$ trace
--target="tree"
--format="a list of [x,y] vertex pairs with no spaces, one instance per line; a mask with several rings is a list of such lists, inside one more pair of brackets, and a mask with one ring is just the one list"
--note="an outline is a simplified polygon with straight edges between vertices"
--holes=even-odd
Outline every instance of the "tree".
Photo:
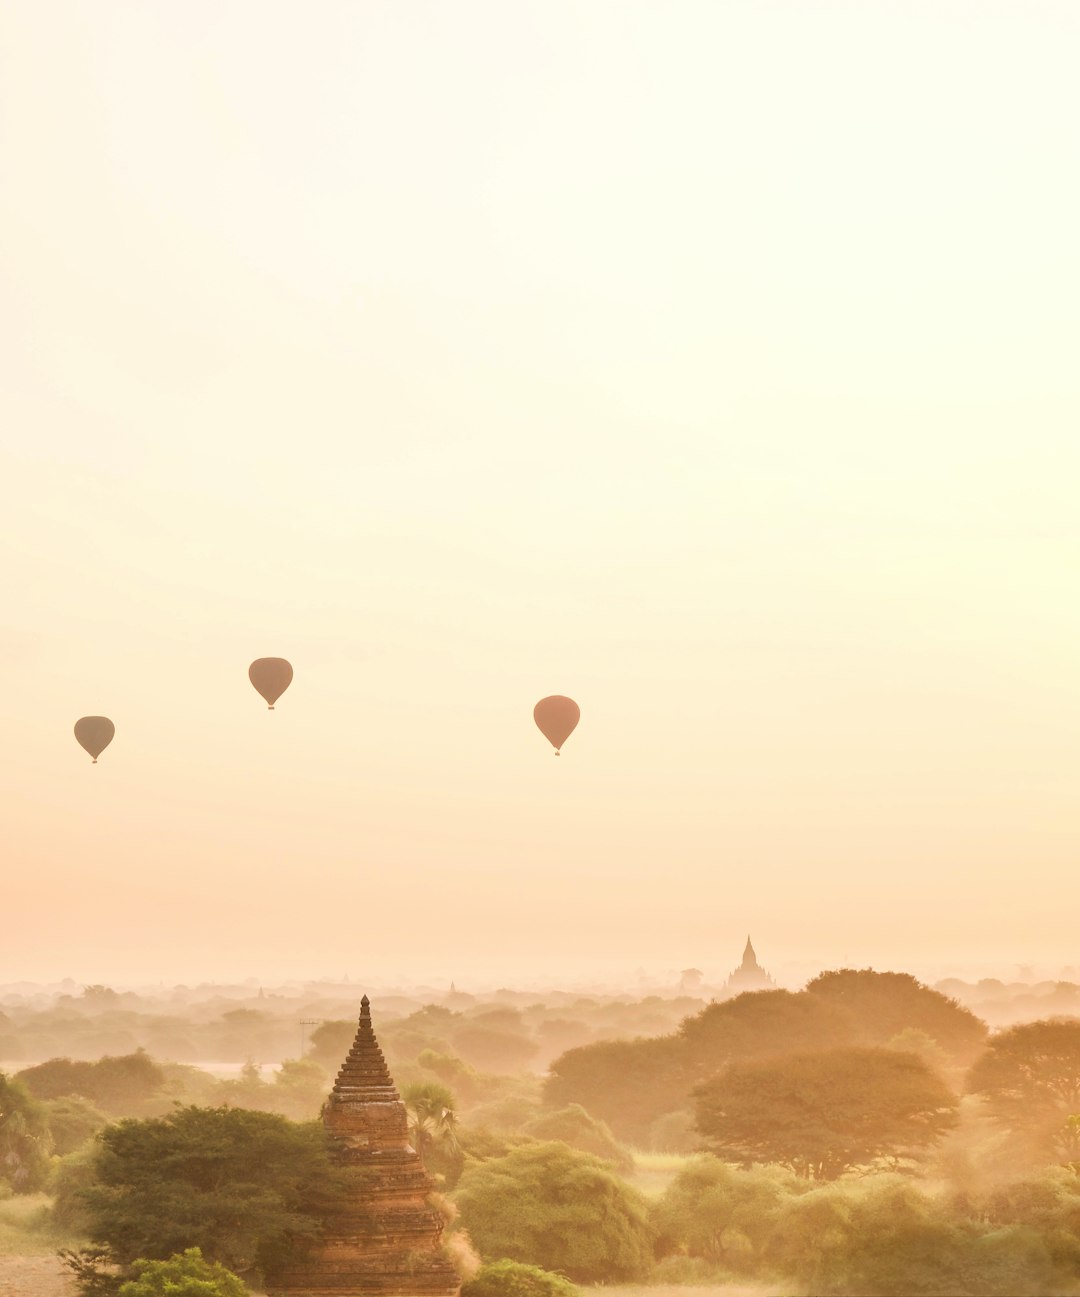
[[470,1167],[461,1178],[455,1197],[461,1220],[482,1256],[509,1259],[565,1272],[571,1279],[585,1283],[629,1281],[643,1276],[652,1264],[652,1233],[643,1196],[619,1179],[603,1161],[556,1143],[520,1145],[505,1156]]
[[486,1087],[484,1078],[472,1067],[453,1054],[443,1054],[430,1049],[424,1049],[418,1055],[416,1061],[421,1068],[432,1073],[453,1090],[456,1095],[460,1096],[462,1103],[467,1104],[477,1101],[483,1096]]
[[18,1072],[18,1077],[37,1098],[47,1099],[76,1096],[89,1100],[109,1116],[139,1115],[160,1092],[166,1081],[165,1071],[141,1049],[129,1055],[106,1056],[93,1063],[62,1058],[55,1058]]
[[529,1265],[507,1260],[490,1263],[482,1267],[477,1276],[462,1287],[461,1297],[579,1297],[579,1289],[563,1276]]
[[984,1047],[988,1030],[985,1023],[957,1002],[921,983],[910,974],[862,969],[844,969],[824,972],[810,981],[805,989],[807,995],[850,1014],[856,1033],[852,1043],[883,1045],[906,1028],[918,1028],[940,1046],[956,1065],[968,1066]]
[[311,1058],[284,1060],[275,1075],[270,1097],[270,1107],[295,1120],[305,1120],[317,1117],[330,1089],[330,1080],[324,1068]]
[[82,1190],[91,1241],[104,1245],[114,1263],[129,1264],[139,1258],[160,1260],[198,1245],[207,1258],[241,1273],[271,1265],[287,1247],[300,1247],[318,1235],[320,1220],[340,1193],[322,1127],[316,1123],[297,1124],[277,1115],[230,1108],[206,1109],[186,1107],[160,1119],[122,1121],[101,1131],[91,1187]]
[[768,1255],[780,1271],[792,1276],[804,1290],[826,1297],[967,1297],[1005,1293],[1031,1297],[1074,1291],[1072,1276],[1055,1264],[1043,1242],[1029,1230],[987,1231],[977,1222],[951,1212],[946,1205],[896,1177],[883,1176],[867,1185],[832,1184],[818,1187],[798,1198],[789,1198],[777,1216]]
[[18,1072],[17,1079],[38,1099],[53,1099],[70,1096],[92,1098],[94,1063],[66,1058],[54,1058]]
[[564,1108],[542,1114],[523,1125],[523,1133],[541,1141],[560,1140],[572,1147],[600,1158],[610,1163],[622,1173],[630,1173],[634,1167],[634,1161],[627,1149],[617,1142],[606,1123],[596,1120],[580,1104],[571,1104]]
[[163,1261],[139,1259],[130,1267],[134,1276],[119,1287],[119,1297],[247,1297],[247,1288],[240,1278],[219,1264],[205,1262],[199,1248],[194,1247]]
[[51,1136],[53,1152],[60,1156],[65,1156],[86,1144],[107,1122],[107,1116],[88,1100],[74,1095],[48,1101],[43,1104]]
[[81,999],[89,1005],[97,1007],[113,1007],[120,1001],[119,993],[107,986],[100,984],[84,986]]
[[329,1020],[322,1023],[310,1033],[308,1057],[335,1073],[350,1050],[357,1031],[356,1021],[340,1020]]
[[1080,1134],[1068,1118],[1080,1112],[1080,1021],[1073,1019],[1048,1019],[1017,1025],[992,1037],[984,1054],[969,1071],[967,1092],[983,1096],[995,1121],[1030,1145],[1039,1156],[1066,1161],[1080,1160]]
[[43,1105],[36,1101],[23,1085],[0,1072],[0,1184],[6,1184],[16,1193],[34,1193],[44,1186],[48,1174],[51,1145],[47,1114]]
[[475,1067],[500,1074],[512,1074],[522,1071],[539,1051],[536,1042],[520,1031],[496,1025],[487,1025],[481,1022],[460,1027],[453,1034],[453,1046],[458,1055]]
[[651,1126],[659,1117],[686,1106],[692,1085],[684,1041],[674,1036],[598,1042],[568,1050],[552,1063],[544,1088],[544,1105],[557,1109],[576,1102],[595,1117],[606,1122],[619,1138],[638,1144],[646,1143]]
[[745,992],[728,1000],[710,1004],[698,1014],[684,1019],[679,1028],[679,1038],[684,1044],[689,1065],[699,1077],[708,1076],[730,1062],[765,1059],[791,1053],[854,1043],[855,1023],[850,1012],[819,997],[782,990]]
[[422,1082],[403,1087],[401,1096],[408,1115],[410,1136],[415,1150],[421,1157],[427,1169],[451,1186],[456,1183],[464,1165],[464,1157],[458,1141],[454,1095],[447,1087],[435,1082]]
[[732,1273],[755,1274],[775,1226],[775,1214],[787,1197],[803,1191],[802,1183],[789,1172],[772,1167],[743,1172],[709,1155],[695,1157],[675,1177],[653,1209],[653,1222],[658,1234],[657,1253],[661,1256],[684,1254],[719,1264]]
[[733,1064],[697,1090],[697,1125],[719,1157],[743,1163],[772,1162],[787,1166],[805,1178],[830,1179],[851,1168],[886,1159],[910,1158],[925,1149],[955,1124],[956,1099],[944,1084],[917,1056],[883,1049],[846,1047],[758,1063]]

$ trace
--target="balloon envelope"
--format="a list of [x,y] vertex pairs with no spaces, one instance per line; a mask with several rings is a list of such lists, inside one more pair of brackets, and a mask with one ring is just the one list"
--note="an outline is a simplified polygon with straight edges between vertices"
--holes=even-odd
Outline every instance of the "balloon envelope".
[[555,748],[557,755],[562,745],[577,726],[580,716],[580,708],[571,698],[556,695],[547,697],[539,701],[534,708],[534,720],[541,731]]
[[287,660],[280,658],[260,658],[251,663],[248,674],[252,684],[257,691],[266,701],[270,709],[293,680],[293,668]]
[[95,763],[101,752],[107,747],[114,737],[115,729],[113,722],[109,718],[98,716],[81,717],[75,724],[74,733],[78,742],[92,757]]

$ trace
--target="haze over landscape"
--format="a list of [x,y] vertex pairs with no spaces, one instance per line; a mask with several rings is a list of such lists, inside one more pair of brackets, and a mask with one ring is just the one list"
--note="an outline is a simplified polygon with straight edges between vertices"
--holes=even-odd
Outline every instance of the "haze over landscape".
[[[6,5],[0,15],[2,433],[5,872],[1,981],[139,982],[361,976],[419,979],[604,976],[704,964],[727,970],[749,927],[801,978],[840,961],[940,974],[1030,964],[1049,977],[1077,958],[1070,892],[1080,840],[1073,795],[1080,768],[1076,350],[1080,301],[1077,10],[1072,4],[906,4],[327,4],[315,18],[286,5]],[[532,725],[533,702],[550,692],[574,696],[583,718],[559,761]],[[249,660],[266,654],[292,660],[296,681],[270,716],[244,678]],[[97,712],[116,721],[116,738],[95,769],[71,739],[73,720]]]

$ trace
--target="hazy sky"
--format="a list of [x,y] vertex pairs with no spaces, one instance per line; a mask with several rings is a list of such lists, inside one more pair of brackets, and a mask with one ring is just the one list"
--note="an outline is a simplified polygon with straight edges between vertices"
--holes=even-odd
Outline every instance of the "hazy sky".
[[[3,805],[0,982],[71,975],[82,981],[327,974],[471,977],[487,972],[675,965],[727,971],[751,929],[761,958],[905,966],[983,958],[1075,963],[1080,769],[1080,5],[1036,0],[436,1],[8,0],[0,6],[0,637]],[[583,719],[559,760],[533,726],[532,704],[550,692],[577,698]],[[289,657],[296,681],[271,715],[246,680],[251,658]],[[116,721],[117,737],[95,768],[72,738],[74,719],[99,712]]]

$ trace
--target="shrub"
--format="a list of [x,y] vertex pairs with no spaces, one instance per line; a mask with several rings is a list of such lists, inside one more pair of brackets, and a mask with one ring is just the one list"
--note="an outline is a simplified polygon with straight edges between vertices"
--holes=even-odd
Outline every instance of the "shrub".
[[617,1177],[606,1163],[558,1143],[522,1144],[503,1157],[472,1166],[463,1174],[455,1199],[463,1222],[481,1255],[541,1265],[582,1282],[630,1281],[646,1273],[652,1264],[652,1233],[643,1196]]
[[133,1277],[119,1287],[119,1297],[247,1297],[247,1289],[239,1278],[219,1264],[210,1264],[205,1261],[199,1248],[190,1248],[163,1261],[136,1260],[132,1266]]
[[460,1297],[578,1297],[579,1290],[563,1276],[530,1265],[503,1259],[483,1266],[476,1278],[464,1285]]

